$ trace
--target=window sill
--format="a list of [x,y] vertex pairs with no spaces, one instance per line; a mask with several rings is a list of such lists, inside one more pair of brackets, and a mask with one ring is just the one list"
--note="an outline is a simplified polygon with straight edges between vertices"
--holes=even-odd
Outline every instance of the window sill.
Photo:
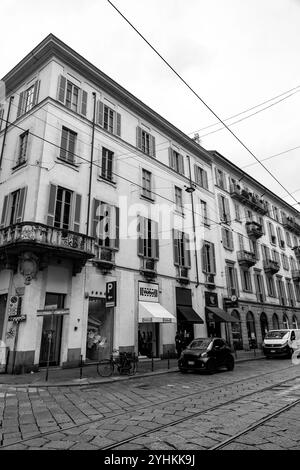
[[141,193],[140,198],[149,202],[153,203],[155,202],[154,198],[148,197],[142,194]]
[[174,209],[174,213],[175,213],[180,216],[184,218],[185,217],[185,213],[181,210],[177,209]]
[[22,168],[26,167],[27,165],[27,161],[25,161],[21,163],[16,165],[13,167],[12,168],[12,173],[16,172],[17,171]]
[[102,175],[98,175],[98,179],[97,177],[98,181],[100,181],[106,183],[113,187],[116,187],[116,182],[112,180],[110,180],[101,176]]
[[203,223],[203,226],[208,229],[212,228],[211,227],[210,224],[206,223]]
[[68,167],[74,170],[79,172],[79,164],[68,162],[68,161],[63,159],[59,157],[57,157],[56,162],[60,164],[63,164]]

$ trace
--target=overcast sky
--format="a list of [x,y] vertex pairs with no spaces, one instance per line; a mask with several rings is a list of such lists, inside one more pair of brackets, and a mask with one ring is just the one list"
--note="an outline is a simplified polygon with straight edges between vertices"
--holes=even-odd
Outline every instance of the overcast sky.
[[[232,126],[232,129],[260,160],[300,145],[300,0],[111,0],[122,12],[159,51],[216,113],[223,119],[242,112],[297,87],[297,89],[228,122],[233,122],[272,104],[269,108]],[[202,137],[200,142],[207,150],[215,149],[242,168],[256,162],[226,129],[209,135],[202,136],[220,126],[201,129],[217,121],[204,106],[178,79],[118,14],[106,0],[53,0],[45,2],[38,0],[1,0],[1,44],[0,77],[4,75],[48,34],[53,33],[104,72],[180,129],[191,136],[197,130]],[[266,166],[291,193],[300,201],[300,148],[264,162]],[[295,203],[258,163],[246,168],[249,173],[287,201]]]

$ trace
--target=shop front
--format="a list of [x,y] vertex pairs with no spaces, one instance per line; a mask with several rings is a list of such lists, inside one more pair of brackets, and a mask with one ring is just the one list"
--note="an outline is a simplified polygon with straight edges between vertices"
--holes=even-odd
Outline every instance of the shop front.
[[192,307],[192,298],[191,289],[176,287],[176,297],[177,319],[177,326],[178,334],[183,338],[183,342],[184,346],[188,345],[194,338],[194,324],[204,324],[204,322],[200,316]]
[[106,299],[97,297],[89,297],[88,310],[87,340],[86,345],[86,361],[98,361],[105,358],[109,358],[112,351],[113,343],[113,323],[114,317],[113,313],[114,309],[111,307],[106,307]]
[[159,357],[160,353],[160,324],[176,323],[176,318],[159,303],[159,285],[156,283],[147,283],[139,281],[138,286],[138,350],[139,356],[152,357]]
[[218,298],[216,293],[208,293],[205,297],[206,303],[205,312],[206,316],[207,330],[209,337],[224,337],[230,345],[231,344],[230,335],[228,328],[228,324],[235,324],[240,321],[224,310],[218,307]]

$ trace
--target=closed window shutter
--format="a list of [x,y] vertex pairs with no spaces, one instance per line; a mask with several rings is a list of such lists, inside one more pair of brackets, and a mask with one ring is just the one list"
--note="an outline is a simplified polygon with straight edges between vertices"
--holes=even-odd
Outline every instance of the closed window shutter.
[[87,112],[87,101],[88,95],[86,91],[84,90],[82,90],[81,93],[81,114],[85,116],[86,116]]
[[65,104],[66,86],[66,77],[65,77],[62,75],[59,76],[58,87],[58,91],[57,98],[61,103]]
[[215,182],[217,186],[218,184],[218,172],[216,166],[215,168]]
[[170,168],[173,168],[174,170],[173,152],[173,150],[170,146],[169,148],[169,164]]
[[34,85],[34,89],[33,102],[33,106],[37,104],[38,103],[38,99],[40,86],[40,80],[37,80]]
[[27,191],[27,187],[24,187],[20,189],[18,203],[17,211],[16,216],[16,223],[18,223],[22,222],[24,214],[25,204]]
[[199,168],[195,163],[194,168],[194,178],[196,183],[199,184],[200,184],[199,181]]
[[138,126],[137,125],[136,132],[136,145],[138,149],[142,150],[142,129]]
[[189,236],[188,234],[184,234],[184,249],[185,253],[184,257],[185,263],[185,267],[191,267],[191,262],[190,249]]
[[179,157],[179,170],[180,174],[184,175],[184,160],[183,155],[180,154]]
[[119,207],[115,207],[115,235],[114,244],[114,248],[119,249]]
[[227,242],[225,228],[222,227],[221,231],[222,235],[222,240],[224,248],[227,248]]
[[234,282],[234,286],[236,290],[236,294],[235,294],[238,298],[239,294],[239,286],[238,282],[237,269],[235,268],[233,268],[233,274]]
[[116,135],[120,137],[121,137],[121,115],[120,113],[116,113]]
[[95,237],[96,241],[96,243],[98,243],[99,233],[98,234],[99,226],[98,228],[99,219],[98,210],[100,203],[100,201],[94,198],[93,201],[93,206],[92,229],[92,236]]
[[144,237],[145,239],[144,230],[145,218],[141,216],[138,216],[138,228],[137,226],[138,234],[138,256],[144,256]]
[[216,264],[215,249],[214,244],[211,244],[210,247],[210,251],[212,263],[212,271],[213,269],[212,273],[215,274],[216,272]]
[[80,232],[80,223],[81,205],[81,195],[77,194],[75,194],[75,199],[74,218],[74,223],[73,230],[76,232]]
[[221,197],[221,194],[218,194],[217,199],[218,197],[218,205],[220,217],[220,218],[222,221],[224,216],[223,212],[223,209]]
[[97,103],[96,121],[98,125],[103,126],[103,118],[104,110],[103,101],[102,103],[99,99]]
[[23,115],[24,109],[24,100],[25,92],[21,92],[20,95],[18,104],[17,115],[17,119],[22,113]]
[[178,235],[178,231],[174,229],[173,230],[173,238],[174,256],[174,264],[178,266],[179,264],[179,249],[178,242],[179,244]]
[[55,206],[56,202],[57,186],[52,184],[50,184],[49,202],[48,207],[47,225],[52,226],[54,226]]
[[228,224],[231,220],[230,209],[229,201],[226,197],[224,200],[225,202],[225,207],[226,217]]
[[226,266],[225,269],[226,282],[228,294],[228,295],[230,298],[232,294],[231,292],[231,288],[229,272],[229,266]]
[[206,171],[204,169],[203,172],[203,187],[206,189],[208,189],[208,176]]
[[156,157],[156,147],[155,138],[154,136],[150,136],[150,155],[154,157]]
[[0,228],[4,227],[6,224],[7,213],[8,205],[9,195],[6,195],[4,198],[2,211],[1,220]]
[[205,274],[206,273],[208,272],[208,268],[207,255],[205,244],[204,244],[201,250],[202,250],[202,270]]
[[231,231],[228,232],[229,236],[229,248],[232,250],[234,250],[233,233]]
[[159,248],[158,229],[158,224],[157,222],[151,221],[151,227],[152,229],[151,234],[152,238],[151,241],[151,245],[152,257],[155,259],[159,259]]

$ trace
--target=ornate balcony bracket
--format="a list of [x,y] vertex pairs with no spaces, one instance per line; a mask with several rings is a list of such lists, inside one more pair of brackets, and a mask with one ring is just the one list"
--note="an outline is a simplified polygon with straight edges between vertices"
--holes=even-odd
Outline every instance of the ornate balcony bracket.
[[24,281],[25,285],[29,285],[34,278],[35,280],[39,269],[39,260],[37,256],[30,252],[26,252],[20,256],[19,259],[19,269],[20,273],[24,276]]

